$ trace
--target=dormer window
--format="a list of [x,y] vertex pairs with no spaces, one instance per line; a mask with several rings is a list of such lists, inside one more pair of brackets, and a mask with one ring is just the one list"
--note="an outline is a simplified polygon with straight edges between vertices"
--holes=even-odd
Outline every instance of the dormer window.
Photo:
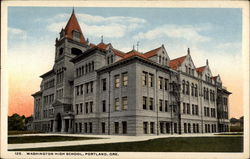
[[80,41],[80,32],[76,30],[73,30],[72,35],[73,33],[73,39],[79,41]]

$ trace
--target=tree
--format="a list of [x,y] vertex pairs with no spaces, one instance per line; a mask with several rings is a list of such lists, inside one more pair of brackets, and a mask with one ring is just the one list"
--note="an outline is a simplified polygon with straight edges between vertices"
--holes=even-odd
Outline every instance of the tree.
[[8,117],[8,130],[25,130],[25,119],[26,119],[24,115],[22,116],[20,116],[20,115],[16,113],[14,114],[13,115]]

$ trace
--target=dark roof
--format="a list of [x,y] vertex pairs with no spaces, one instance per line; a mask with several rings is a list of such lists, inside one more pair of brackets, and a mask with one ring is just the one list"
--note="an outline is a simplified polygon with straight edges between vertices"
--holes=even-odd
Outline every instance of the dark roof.
[[39,91],[33,94],[32,95],[33,97],[41,95],[42,93],[43,92]]
[[55,73],[53,69],[49,71],[40,76],[42,78],[46,77],[47,76]]

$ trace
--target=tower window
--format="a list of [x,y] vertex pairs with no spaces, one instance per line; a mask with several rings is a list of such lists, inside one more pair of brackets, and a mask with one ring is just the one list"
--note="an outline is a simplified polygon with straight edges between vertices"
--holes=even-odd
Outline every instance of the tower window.
[[63,48],[60,48],[59,51],[59,55],[60,57],[63,53]]

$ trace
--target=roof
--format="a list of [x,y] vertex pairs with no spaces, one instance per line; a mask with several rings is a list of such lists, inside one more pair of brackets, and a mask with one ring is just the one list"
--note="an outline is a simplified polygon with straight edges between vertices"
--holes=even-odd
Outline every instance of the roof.
[[41,75],[40,77],[43,78],[47,76],[55,73],[53,69]]
[[102,42],[98,44],[97,47],[98,47],[105,50],[107,49],[110,44],[111,46],[110,42],[109,44],[106,44]]
[[175,70],[183,63],[186,57],[187,56],[183,56],[172,60],[170,60],[169,65],[169,67]]
[[41,95],[42,93],[43,92],[39,91],[33,94],[32,95],[33,97]]
[[82,32],[79,24],[74,12],[74,9],[69,20],[68,21],[68,22],[64,30],[65,30],[65,36],[68,38],[73,40],[73,30],[75,30],[79,32],[80,32],[80,42],[84,44],[86,43],[85,39]]
[[156,55],[157,53],[161,48],[161,47],[154,49],[149,51],[145,53],[144,54],[145,57],[148,58]]
[[102,42],[97,45],[95,46],[102,49],[107,50],[108,47],[111,46],[111,49],[115,55],[122,57],[124,57],[125,53],[119,50],[113,48],[111,44],[111,43],[106,44]]
[[215,80],[218,78],[218,74],[217,76],[213,76],[212,79]]
[[124,53],[124,57],[125,59],[133,56],[138,56],[143,58],[147,58],[144,56],[145,55],[135,50],[132,50],[130,51],[125,54]]
[[196,70],[198,73],[202,73],[205,69],[206,66],[201,66],[203,67],[196,68]]

